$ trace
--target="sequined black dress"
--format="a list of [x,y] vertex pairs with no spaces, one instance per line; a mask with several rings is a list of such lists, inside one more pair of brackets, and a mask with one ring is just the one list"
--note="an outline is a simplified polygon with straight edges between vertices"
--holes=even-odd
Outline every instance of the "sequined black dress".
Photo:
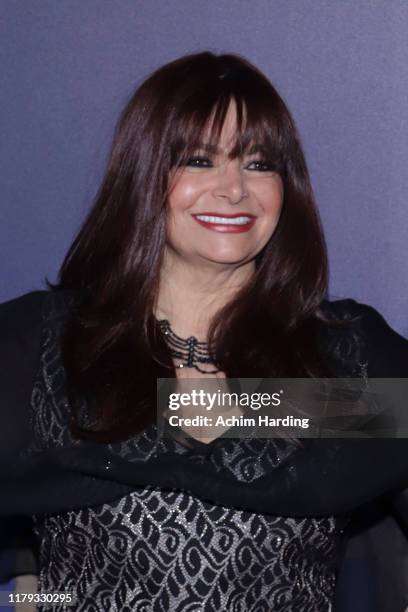
[[[112,503],[43,517],[36,517],[36,531],[40,541],[40,590],[60,592],[66,588],[77,594],[78,610],[88,611],[95,610],[154,612],[214,611],[249,612],[296,610],[315,612],[331,610],[343,519],[334,517],[314,518],[284,518],[214,505],[182,491],[164,491],[156,487],[144,487]],[[196,462],[209,460],[218,466],[222,463],[243,481],[250,481],[267,470],[272,470],[290,451],[286,445],[273,441],[224,439],[208,449],[183,450],[176,442],[160,440],[158,445],[171,444],[175,452],[189,453],[190,460]],[[144,433],[131,450],[133,457],[139,453],[160,452],[155,436]]]

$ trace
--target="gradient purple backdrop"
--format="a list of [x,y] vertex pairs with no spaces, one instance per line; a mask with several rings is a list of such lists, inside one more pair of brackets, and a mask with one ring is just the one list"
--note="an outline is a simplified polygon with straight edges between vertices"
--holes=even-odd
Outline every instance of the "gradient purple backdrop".
[[260,67],[277,86],[293,113],[301,133],[328,243],[331,268],[330,297],[351,297],[375,306],[400,333],[408,336],[408,215],[406,197],[408,190],[408,3],[404,1],[269,0],[214,2],[191,0],[110,1],[90,0],[0,0],[1,101],[1,141],[0,302],[41,286],[46,273],[52,280],[92,200],[101,177],[116,118],[131,91],[152,69],[181,55],[205,49],[240,53]]

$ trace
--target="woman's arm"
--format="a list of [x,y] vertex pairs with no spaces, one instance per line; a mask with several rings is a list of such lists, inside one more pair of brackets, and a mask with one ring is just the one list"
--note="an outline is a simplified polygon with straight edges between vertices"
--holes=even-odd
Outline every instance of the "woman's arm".
[[[356,598],[362,601],[361,606],[365,610],[385,610],[399,605],[401,610],[405,609],[404,604],[407,586],[404,568],[407,557],[407,543],[402,532],[390,516],[392,513],[403,530],[408,536],[408,488],[396,495],[384,497],[383,504],[378,503],[363,507],[354,515],[354,536],[347,546],[338,578],[336,608],[340,612],[352,609]],[[362,314],[360,325],[362,334],[365,340],[365,359],[368,365],[367,374],[373,378],[408,378],[408,341],[393,330],[379,313],[371,307],[354,302],[354,308]],[[364,593],[370,593],[370,602],[364,606]],[[383,460],[379,455],[374,466]],[[356,576],[364,579],[365,585],[360,582]],[[377,519],[372,520],[377,512]]]
[[42,309],[49,292],[40,290],[30,292],[18,297],[0,304],[0,464],[12,460],[13,454],[25,446],[30,438],[29,403],[35,375],[38,370],[42,336]]
[[[408,378],[408,341],[391,328],[379,312],[372,307],[355,302],[356,308],[361,311],[361,321],[360,326],[362,335],[365,340],[365,358],[368,364],[367,374],[369,378]],[[408,531],[408,488],[393,497],[391,502],[394,513],[404,528]]]
[[[42,336],[42,310],[48,291],[33,291],[0,304],[0,463],[5,469],[13,464],[16,456],[30,441],[29,403],[35,375],[38,368]],[[0,551],[1,565],[0,580],[3,582],[17,575],[35,572],[36,565],[31,518],[3,517],[0,526]],[[8,494],[3,490],[3,496]]]

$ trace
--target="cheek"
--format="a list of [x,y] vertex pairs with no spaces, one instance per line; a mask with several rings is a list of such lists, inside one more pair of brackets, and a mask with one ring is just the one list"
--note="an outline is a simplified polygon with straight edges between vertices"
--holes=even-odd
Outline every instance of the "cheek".
[[202,186],[196,177],[187,174],[179,179],[179,180],[171,192],[169,199],[169,208],[174,212],[182,211],[191,207],[196,202],[203,190]]
[[192,180],[188,175],[184,175],[179,179],[169,195],[168,204],[166,233],[167,241],[175,247],[180,249],[180,245],[184,245],[188,242],[190,223],[191,223],[189,211],[195,204],[199,196],[200,191],[196,181]]
[[274,184],[266,184],[258,186],[258,200],[265,214],[272,219],[274,219],[280,215],[283,204],[283,188],[281,182],[278,182]]

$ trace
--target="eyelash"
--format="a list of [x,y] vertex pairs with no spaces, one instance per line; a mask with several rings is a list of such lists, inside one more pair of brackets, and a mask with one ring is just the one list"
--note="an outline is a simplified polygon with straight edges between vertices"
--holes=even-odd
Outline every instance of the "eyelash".
[[[197,156],[193,156],[187,160],[185,165],[187,166],[199,168],[207,168],[212,167],[212,163],[210,159],[205,157]],[[249,166],[253,164],[257,164],[262,166],[262,168],[258,168],[254,171],[266,172],[275,171],[275,167],[271,164],[265,161],[261,160],[253,160],[247,164]]]

